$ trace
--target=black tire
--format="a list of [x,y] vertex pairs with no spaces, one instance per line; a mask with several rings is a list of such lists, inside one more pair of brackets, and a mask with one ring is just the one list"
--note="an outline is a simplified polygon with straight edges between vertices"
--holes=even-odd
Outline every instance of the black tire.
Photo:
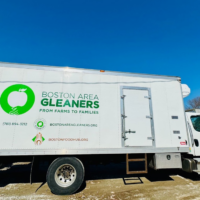
[[[85,174],[84,166],[80,160],[74,157],[61,157],[56,159],[55,159],[51,164],[48,169],[46,179],[47,179],[47,183],[52,193],[59,195],[69,195],[75,193],[81,186],[83,182]],[[63,165],[64,164],[69,164],[75,168],[76,172],[76,178],[74,182],[70,186],[66,187],[62,187],[56,183],[55,176],[56,171],[59,167]]]

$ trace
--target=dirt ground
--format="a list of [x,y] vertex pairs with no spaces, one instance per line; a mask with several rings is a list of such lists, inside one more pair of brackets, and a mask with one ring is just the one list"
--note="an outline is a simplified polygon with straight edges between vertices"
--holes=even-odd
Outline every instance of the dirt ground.
[[189,174],[185,173],[180,170],[172,170],[150,171],[149,174],[142,175],[126,175],[124,164],[111,164],[102,166],[100,165],[91,165],[86,172],[86,180],[80,190],[76,194],[68,196],[57,196],[51,193],[45,180],[45,170],[40,167],[38,173],[34,175],[33,184],[30,186],[30,163],[16,163],[10,168],[5,168],[0,171],[0,199],[5,200],[24,199],[22,200],[51,199],[59,200],[63,199],[70,200],[82,199],[91,200],[99,200],[104,199],[117,200],[124,199],[129,200],[136,199],[140,200],[155,199],[171,200],[175,199],[186,200],[194,200],[200,199],[200,177],[196,174]]

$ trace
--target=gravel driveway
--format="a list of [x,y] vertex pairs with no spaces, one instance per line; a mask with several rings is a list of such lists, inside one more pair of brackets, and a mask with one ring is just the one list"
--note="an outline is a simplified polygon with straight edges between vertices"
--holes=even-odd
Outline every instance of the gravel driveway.
[[40,199],[70,199],[68,200],[83,199],[93,200],[100,199],[109,199],[113,200],[124,199],[130,200],[135,199],[139,199],[143,200],[152,199],[166,200],[181,199],[189,200],[200,199],[200,177],[196,174],[189,174],[185,173],[180,170],[170,170],[152,171],[148,174],[134,175],[126,175],[125,172],[124,163],[120,164],[98,165],[91,165],[86,172],[86,181],[80,190],[76,194],[69,196],[54,196],[49,189],[45,180],[45,167],[39,169],[39,171],[35,177],[34,175],[34,183],[30,186],[30,163],[16,163],[10,168],[5,168],[0,171],[0,199],[4,200],[19,199],[29,200]]

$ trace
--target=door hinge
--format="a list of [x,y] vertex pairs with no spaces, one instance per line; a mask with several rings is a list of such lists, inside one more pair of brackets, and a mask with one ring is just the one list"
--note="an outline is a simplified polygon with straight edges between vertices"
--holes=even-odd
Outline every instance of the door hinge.
[[121,117],[126,118],[128,116],[126,116],[122,114],[121,113]]
[[127,95],[122,95],[121,97],[123,100],[126,96]]
[[122,137],[124,140],[128,139],[128,137],[127,139],[124,133],[122,133]]
[[146,118],[148,118],[152,119],[154,117],[150,116],[146,116]]
[[144,98],[152,99],[151,98],[151,96],[144,96]]

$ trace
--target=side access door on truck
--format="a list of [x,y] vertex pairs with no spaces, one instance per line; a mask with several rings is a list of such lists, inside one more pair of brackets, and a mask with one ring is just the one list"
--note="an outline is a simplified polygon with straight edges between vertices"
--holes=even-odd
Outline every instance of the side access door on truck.
[[139,87],[135,87],[123,86],[121,89],[121,103],[122,123],[122,136],[124,140],[124,146],[152,146],[154,138],[152,137],[153,127],[153,119],[151,107],[151,97],[150,90],[149,88]]

